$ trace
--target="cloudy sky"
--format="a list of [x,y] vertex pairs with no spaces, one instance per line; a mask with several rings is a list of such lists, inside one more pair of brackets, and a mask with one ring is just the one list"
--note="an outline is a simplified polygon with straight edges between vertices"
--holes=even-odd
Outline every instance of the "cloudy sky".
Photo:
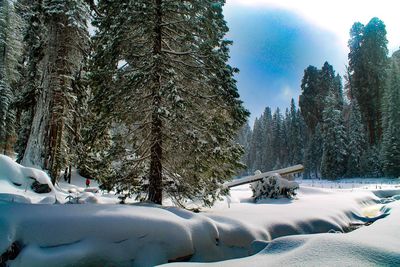
[[230,29],[228,38],[234,41],[231,51],[231,64],[239,68],[240,72],[237,76],[239,91],[246,107],[252,112],[250,122],[260,115],[266,106],[286,108],[289,104],[292,97],[297,101],[304,69],[309,65],[321,67],[326,60],[342,75],[347,61],[347,41],[349,37],[349,29],[356,20],[366,25],[370,19],[375,16],[384,21],[388,33],[389,47],[390,54],[400,47],[400,18],[396,2],[392,0],[345,0],[333,1],[311,0],[228,0],[223,10]]

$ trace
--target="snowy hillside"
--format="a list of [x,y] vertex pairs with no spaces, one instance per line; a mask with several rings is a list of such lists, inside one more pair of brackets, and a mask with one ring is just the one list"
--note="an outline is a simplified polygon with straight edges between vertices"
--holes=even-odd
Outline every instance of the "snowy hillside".
[[[397,225],[400,215],[399,202],[388,203],[399,197],[382,200],[369,190],[361,189],[328,189],[302,186],[296,199],[263,200],[256,203],[252,200],[250,187],[243,185],[231,190],[231,196],[198,214],[177,208],[138,203],[128,205],[87,203],[116,203],[116,198],[98,193],[84,192],[82,177],[74,176],[75,185],[61,184],[55,188],[49,184],[52,192],[40,194],[30,189],[33,178],[42,183],[50,183],[47,175],[43,172],[20,166],[5,156],[0,156],[0,200],[0,245],[1,261],[8,266],[81,266],[93,265],[132,266],[151,266],[176,261],[207,262],[219,262],[212,265],[236,266],[295,265],[318,265],[324,263],[331,265],[342,261],[351,266],[382,264],[391,265],[400,264],[400,251],[396,245],[400,235]],[[69,192],[76,194],[90,194],[92,201],[81,201],[88,204],[54,204],[54,198],[62,199]],[[385,218],[347,234],[338,234],[350,230],[351,226],[372,222],[381,218]],[[399,184],[393,184],[390,192],[400,194]],[[390,190],[379,190],[382,194]]]

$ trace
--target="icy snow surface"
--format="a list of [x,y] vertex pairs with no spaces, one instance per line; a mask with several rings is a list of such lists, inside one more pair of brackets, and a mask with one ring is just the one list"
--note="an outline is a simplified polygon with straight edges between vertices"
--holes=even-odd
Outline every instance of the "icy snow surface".
[[[319,186],[312,184],[305,186],[301,180],[297,199],[264,200],[257,203],[252,202],[250,186],[245,185],[232,189],[231,196],[219,202],[212,208],[197,214],[174,207],[163,207],[147,204],[116,205],[119,199],[99,192],[84,192],[84,178],[74,174],[72,186],[63,182],[46,194],[38,194],[29,189],[32,177],[43,183],[51,183],[45,172],[22,167],[6,157],[0,155],[0,224],[0,256],[17,243],[21,250],[15,259],[6,259],[7,266],[153,266],[171,261],[214,262],[205,264],[220,266],[330,266],[334,265],[357,266],[379,265],[400,266],[400,204],[398,195],[382,200],[377,197],[386,197],[400,194],[398,183],[379,189],[375,183],[371,189],[351,185],[340,189],[338,185]],[[345,231],[350,223],[362,223],[385,217],[385,218],[349,233],[327,233]],[[67,195],[78,199],[77,204],[53,204],[55,196],[59,202],[66,202]],[[199,263],[185,263],[174,263],[180,266]]]

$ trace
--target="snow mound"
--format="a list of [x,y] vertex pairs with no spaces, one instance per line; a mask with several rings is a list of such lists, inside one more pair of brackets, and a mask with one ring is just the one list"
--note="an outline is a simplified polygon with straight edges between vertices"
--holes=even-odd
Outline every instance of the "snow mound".
[[0,199],[4,201],[10,201],[26,203],[33,202],[38,202],[42,200],[42,198],[46,198],[52,195],[55,202],[54,192],[56,191],[48,175],[44,172],[40,170],[23,166],[15,162],[10,158],[0,154],[0,183],[1,193],[9,194],[9,197],[2,196]]
[[[379,220],[369,226],[360,228],[355,231],[345,234],[326,233],[322,234],[287,236],[275,239],[271,242],[265,243],[265,247],[260,252],[253,256],[237,259],[205,264],[193,263],[177,263],[167,266],[216,266],[220,267],[229,266],[252,266],[256,267],[271,266],[400,266],[400,252],[399,248],[400,232],[398,228],[398,223],[400,220],[400,202],[398,201],[389,204],[387,208],[392,210],[391,215],[383,220]],[[259,250],[263,243],[256,243]]]
[[296,194],[295,190],[299,189],[299,184],[294,181],[290,181],[281,177],[278,173],[271,176],[265,177],[261,180],[253,183],[250,186],[253,192],[253,196],[256,201],[260,199],[271,198],[277,198],[282,197],[293,198]]

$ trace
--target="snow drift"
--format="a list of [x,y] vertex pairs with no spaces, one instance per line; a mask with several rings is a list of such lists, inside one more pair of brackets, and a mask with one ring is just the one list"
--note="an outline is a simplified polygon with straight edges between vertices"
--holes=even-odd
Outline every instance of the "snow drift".
[[[369,191],[319,189],[301,186],[297,199],[271,199],[263,200],[256,204],[252,202],[250,187],[244,185],[231,190],[231,196],[214,207],[197,214],[174,207],[164,207],[146,204],[119,205],[95,204],[110,202],[110,197],[99,193],[85,192],[77,186],[60,184],[61,188],[53,187],[46,173],[29,168],[22,167],[6,157],[0,155],[0,191],[3,195],[0,199],[0,265],[15,266],[149,266],[176,261],[209,262],[245,257],[240,260],[217,262],[227,266],[236,265],[249,266],[280,265],[290,263],[290,265],[318,265],[310,256],[325,252],[330,258],[325,259],[328,264],[333,262],[336,253],[348,253],[349,246],[361,255],[373,252],[383,259],[390,258],[390,263],[397,263],[398,255],[394,243],[399,231],[393,225],[397,224],[397,216],[392,220],[385,219],[388,231],[377,228],[376,232],[382,234],[385,246],[378,246],[378,233],[370,235],[368,230],[359,229],[353,233],[362,231],[370,236],[363,239],[357,235],[352,239],[353,234],[325,234],[304,236],[311,233],[344,232],[350,223],[361,223],[378,219],[388,215],[390,208],[399,210],[395,196],[382,201],[390,206],[385,210],[376,194]],[[77,195],[92,200],[92,204],[54,204],[53,198],[68,195],[71,190],[75,190]],[[40,194],[31,189],[32,179],[48,186],[52,192]],[[361,262],[355,257],[348,265],[355,265]],[[364,229],[373,228],[378,222]],[[332,244],[336,250],[329,251]],[[392,230],[393,236],[387,237]],[[301,258],[302,254],[309,255]]]

